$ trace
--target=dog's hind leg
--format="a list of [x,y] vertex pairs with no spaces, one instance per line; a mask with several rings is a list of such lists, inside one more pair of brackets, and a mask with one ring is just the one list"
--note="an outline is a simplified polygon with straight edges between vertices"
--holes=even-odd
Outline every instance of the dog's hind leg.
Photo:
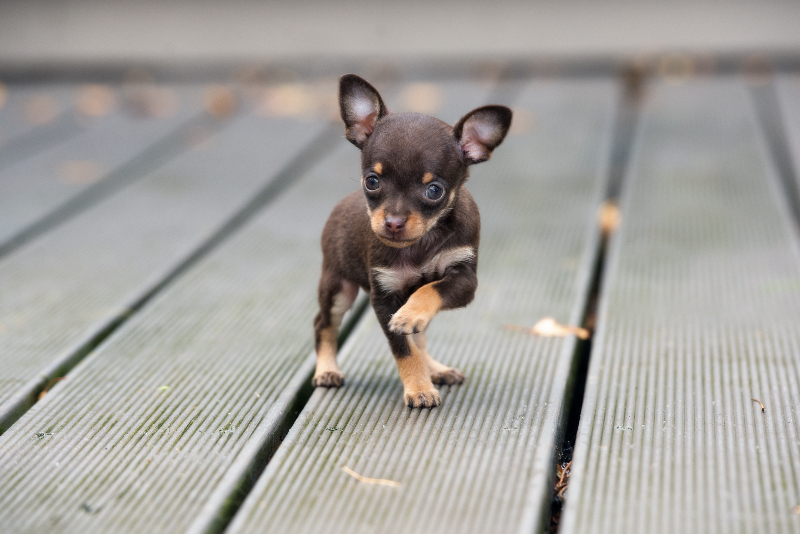
[[344,376],[336,360],[337,350],[337,339],[343,316],[352,305],[357,295],[358,286],[354,283],[344,279],[333,279],[323,274],[319,288],[319,296],[320,310],[314,320],[315,344],[317,355],[316,370],[311,384],[316,387],[341,387],[344,383]]

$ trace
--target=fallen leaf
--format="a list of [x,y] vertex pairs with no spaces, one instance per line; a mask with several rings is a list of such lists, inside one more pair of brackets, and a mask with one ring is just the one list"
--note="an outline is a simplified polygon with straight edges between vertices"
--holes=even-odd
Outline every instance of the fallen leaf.
[[390,480],[384,479],[377,479],[365,477],[356,473],[347,466],[343,466],[342,468],[344,472],[361,482],[369,484],[382,485],[393,487],[401,487],[402,485],[398,482]]
[[209,114],[217,118],[223,118],[231,115],[236,111],[237,105],[237,98],[235,94],[230,88],[219,85],[213,85],[207,90],[204,99],[204,108]]
[[293,117],[313,114],[316,109],[316,100],[311,89],[307,84],[299,83],[288,83],[266,89],[262,94],[256,110],[258,114],[269,117]]
[[46,385],[44,389],[40,392],[38,396],[38,400],[42,400],[47,394],[49,391],[56,383],[65,379],[65,377],[58,377],[49,381]]
[[93,117],[99,117],[107,115],[115,109],[117,101],[116,95],[113,89],[107,85],[93,84],[89,84],[81,87],[78,91],[76,99],[76,106],[79,112],[86,116]]
[[585,340],[590,337],[590,333],[587,329],[580,327],[559,324],[553,317],[546,317],[537,322],[533,327],[529,328],[517,325],[507,324],[502,326],[505,330],[516,331],[546,337],[562,337],[570,335],[575,335],[581,339]]
[[615,199],[611,199],[603,202],[598,210],[598,221],[602,232],[606,237],[617,230],[621,221],[621,213]]
[[582,339],[588,339],[590,335],[588,330],[584,328],[575,326],[563,325],[559,324],[553,317],[545,317],[535,324],[531,330],[533,334],[548,337],[558,337],[573,334]]
[[404,88],[400,98],[403,104],[408,110],[419,113],[432,114],[438,111],[441,106],[442,100],[442,90],[438,85],[429,83],[411,83]]

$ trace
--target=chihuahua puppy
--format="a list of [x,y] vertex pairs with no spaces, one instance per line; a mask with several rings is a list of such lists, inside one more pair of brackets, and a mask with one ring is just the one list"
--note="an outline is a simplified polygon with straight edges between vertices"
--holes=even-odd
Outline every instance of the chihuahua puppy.
[[362,78],[348,73],[340,79],[339,102],[347,139],[361,150],[361,189],[344,198],[333,210],[322,232],[323,267],[318,292],[320,310],[314,321],[317,361],[313,386],[338,387],[344,384],[344,376],[336,361],[338,332],[344,313],[350,308],[360,287],[369,293],[371,304],[387,338],[403,384],[405,405],[414,408],[432,408],[442,402],[434,384],[461,384],[465,379],[464,373],[433,360],[426,350],[425,332],[431,320],[439,311],[467,306],[473,299],[476,289],[480,220],[477,205],[464,186],[470,165],[487,160],[507,134],[513,112],[505,106],[483,106],[468,113],[453,127],[435,118],[415,113],[389,113],[378,92]]

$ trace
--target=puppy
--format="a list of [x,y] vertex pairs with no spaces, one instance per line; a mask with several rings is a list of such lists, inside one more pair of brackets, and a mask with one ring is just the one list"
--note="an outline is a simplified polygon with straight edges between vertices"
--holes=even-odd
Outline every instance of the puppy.
[[314,321],[317,362],[313,386],[334,387],[344,385],[344,376],[336,361],[337,337],[342,318],[355,300],[359,286],[369,293],[373,308],[390,345],[403,384],[405,405],[414,408],[432,408],[442,402],[434,384],[461,384],[465,379],[464,373],[433,360],[426,350],[425,332],[432,318],[441,310],[464,307],[473,300],[476,288],[480,221],[478,207],[464,185],[470,165],[487,160],[507,134],[513,112],[505,106],[483,106],[468,113],[453,127],[433,117],[415,113],[389,113],[379,93],[362,78],[348,73],[340,79],[339,102],[347,139],[361,150],[361,189],[344,198],[333,210],[322,232],[323,267],[318,292],[320,310]]

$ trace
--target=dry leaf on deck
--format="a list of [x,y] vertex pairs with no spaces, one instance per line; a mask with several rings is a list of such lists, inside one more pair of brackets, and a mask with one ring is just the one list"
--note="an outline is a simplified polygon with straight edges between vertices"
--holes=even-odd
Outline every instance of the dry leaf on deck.
[[503,325],[504,329],[508,330],[519,331],[535,335],[546,337],[562,337],[575,334],[578,338],[585,340],[589,338],[590,334],[588,330],[584,328],[575,326],[563,325],[559,324],[553,317],[546,317],[537,322],[532,328],[528,328],[516,325]]
[[606,236],[616,231],[620,224],[621,220],[621,212],[615,200],[606,200],[601,205],[598,211],[598,219],[601,230]]

